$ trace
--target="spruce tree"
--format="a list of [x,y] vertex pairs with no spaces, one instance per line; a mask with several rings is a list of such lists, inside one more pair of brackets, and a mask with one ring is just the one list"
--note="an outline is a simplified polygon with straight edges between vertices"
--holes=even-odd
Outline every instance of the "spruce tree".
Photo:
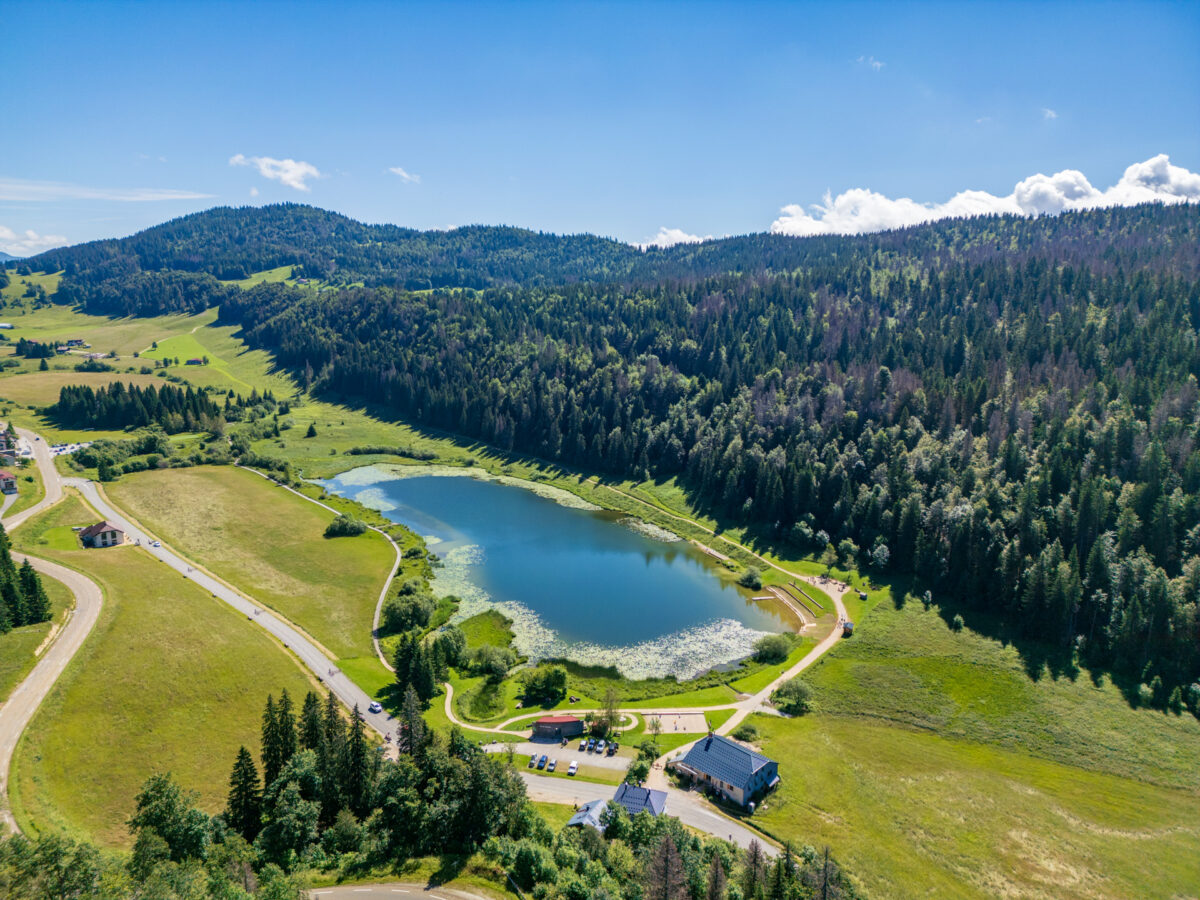
[[20,567],[19,578],[29,624],[48,621],[51,617],[51,609],[49,600],[41,581],[27,558]]
[[644,900],[685,900],[688,894],[687,881],[682,859],[676,846],[669,834],[664,834],[661,841],[647,864],[645,880]]
[[320,703],[315,693],[310,691],[306,694],[300,717],[298,728],[298,740],[301,748],[315,751],[319,749],[324,737],[324,730],[321,715]]
[[411,632],[405,632],[397,643],[393,659],[394,677],[397,684],[402,691],[411,682],[416,642]]
[[249,842],[253,841],[261,826],[261,791],[258,773],[251,755],[244,746],[240,748],[230,776],[230,787],[225,815],[229,825]]
[[345,742],[345,731],[335,697],[331,691],[327,693],[323,721],[323,737],[318,751],[318,767],[321,778],[321,805],[320,820],[323,825],[328,826],[334,822],[338,813],[342,808],[341,785],[341,766],[343,753],[342,749]]
[[743,873],[742,892],[744,899],[751,900],[759,893],[765,864],[765,858],[761,846],[757,840],[752,839],[746,851]]
[[351,725],[348,739],[345,745],[345,754],[342,767],[343,779],[342,792],[349,808],[359,819],[363,819],[369,814],[371,798],[370,769],[364,723],[359,708],[355,705],[351,718]]
[[436,694],[436,685],[432,663],[429,651],[423,641],[415,640],[415,645],[411,678],[411,682],[419,697],[424,701],[428,701]]
[[719,854],[714,853],[710,867],[705,900],[726,900],[727,894],[727,878]]
[[425,747],[427,734],[426,727],[422,714],[422,703],[410,683],[405,690],[396,737],[398,750],[418,757]]
[[283,689],[276,710],[276,717],[277,739],[280,750],[281,762],[281,770],[295,753],[297,748],[296,725],[290,697],[286,689]]
[[269,789],[283,768],[282,750],[280,746],[278,734],[278,722],[275,704],[272,696],[268,695],[262,720],[261,739],[261,755],[264,785]]
[[0,601],[9,609],[9,616],[14,627],[18,627],[28,624],[27,611],[24,599],[13,580],[5,580],[0,586]]

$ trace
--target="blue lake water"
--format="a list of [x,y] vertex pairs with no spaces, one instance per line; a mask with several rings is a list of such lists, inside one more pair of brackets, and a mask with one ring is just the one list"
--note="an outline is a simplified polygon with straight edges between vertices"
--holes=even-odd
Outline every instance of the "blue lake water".
[[712,560],[685,541],[667,542],[649,537],[612,512],[568,506],[521,486],[473,477],[418,474],[426,469],[374,466],[355,469],[325,483],[326,490],[358,500],[422,535],[445,564],[436,574],[434,588],[439,595],[453,594],[463,600],[460,619],[491,606],[513,618],[518,650],[534,658],[561,656],[582,662],[615,666],[633,677],[672,674],[685,678],[747,656],[755,639],[785,627],[772,605],[753,601],[748,593],[716,575]]

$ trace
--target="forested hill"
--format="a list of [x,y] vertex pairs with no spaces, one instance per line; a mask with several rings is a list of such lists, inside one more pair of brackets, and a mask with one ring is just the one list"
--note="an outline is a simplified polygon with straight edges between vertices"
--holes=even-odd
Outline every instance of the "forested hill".
[[[247,342],[269,350],[317,392],[374,403],[405,417],[518,451],[622,476],[677,477],[697,504],[725,522],[750,525],[767,540],[818,553],[827,548],[867,569],[919,576],[935,595],[989,623],[1065,668],[1074,657],[1121,674],[1133,696],[1166,707],[1200,704],[1200,207],[1183,204],[1094,211],[1033,219],[1006,217],[943,222],[880,235],[802,239],[757,235],[645,253],[613,242],[492,229],[421,233],[367,226],[304,207],[211,211],[124,240],[52,252],[31,264],[67,268],[58,300],[77,300],[93,311],[162,312],[220,300],[222,321],[240,324]],[[267,283],[243,292],[214,279],[285,263],[366,286],[326,290]],[[402,287],[436,269],[450,285],[482,288],[411,294]],[[372,243],[366,235],[395,234],[396,241]]]
[[[1032,257],[1104,268],[1117,261],[1136,269],[1145,250],[1156,263],[1194,274],[1197,264],[1194,208],[1180,207],[1105,210],[1053,219],[994,218],[944,222],[879,235],[798,239],[779,235],[759,234],[644,251],[624,243],[588,235],[560,236],[516,228],[480,226],[424,232],[387,225],[367,225],[338,214],[306,206],[287,204],[262,207],[218,208],[180,218],[124,239],[100,241],[51,251],[20,263],[34,270],[65,271],[57,299],[103,314],[147,314],[195,311],[224,302],[236,288],[222,283],[281,266],[295,266],[293,274],[336,286],[352,284],[413,290],[443,287],[539,287],[575,283],[653,284],[730,273],[778,273],[848,264],[893,268],[897,259],[914,258],[926,265],[1003,257],[1013,265]],[[1175,238],[1171,243],[1158,239],[1166,232]]]

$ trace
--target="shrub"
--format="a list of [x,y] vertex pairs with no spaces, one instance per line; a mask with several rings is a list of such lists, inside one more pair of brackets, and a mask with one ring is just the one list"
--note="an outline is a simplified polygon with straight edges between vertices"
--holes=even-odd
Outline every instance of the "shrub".
[[366,524],[355,518],[343,514],[336,517],[327,527],[324,533],[325,538],[362,535],[367,529]]
[[762,580],[761,573],[758,568],[750,565],[737,581],[740,585],[749,589],[756,590],[762,588]]
[[732,732],[732,737],[737,740],[747,742],[754,742],[758,737],[758,733],[756,727],[751,723],[747,722],[740,725],[736,730]]
[[778,709],[790,715],[803,715],[811,709],[811,690],[807,684],[798,678],[786,682],[773,693],[772,700]]
[[425,594],[393,596],[387,599],[381,612],[380,626],[383,631],[390,634],[396,634],[417,628],[425,628],[429,623],[436,604],[433,597]]
[[961,632],[965,625],[963,617],[959,614],[956,614],[953,618],[951,624],[952,631]]
[[767,635],[757,641],[754,646],[754,659],[759,662],[771,664],[784,661],[792,649],[794,638],[790,635],[783,633]]
[[526,697],[548,706],[556,704],[566,697],[568,682],[567,670],[561,665],[550,666],[540,666],[527,672],[524,677],[524,693]]

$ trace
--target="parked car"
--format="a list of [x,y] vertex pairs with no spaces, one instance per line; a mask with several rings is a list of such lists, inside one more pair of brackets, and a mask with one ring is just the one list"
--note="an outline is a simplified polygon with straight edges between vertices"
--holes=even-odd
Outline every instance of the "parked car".
[[586,752],[588,745],[588,738],[582,738],[578,749],[582,752]]
[[551,759],[547,766],[547,771],[551,772],[555,771],[556,767],[557,761],[556,759]]
[[596,748],[596,752],[601,753],[604,751],[606,744],[605,740],[602,739],[597,742]]
[[611,756],[615,755],[620,745],[614,742],[609,744],[607,750],[607,755]]
[[572,761],[569,766],[567,773],[570,776],[575,776],[578,770],[578,761]]
[[532,753],[528,765],[529,767],[533,767],[537,764],[538,754]]
[[586,751],[590,752],[594,749],[595,745],[595,738],[588,738],[586,746]]
[[537,766],[538,769],[543,769],[547,765],[548,759],[547,755],[543,754],[538,761]]
[[383,710],[381,703],[377,701],[374,701],[369,704],[368,709],[369,713],[375,714],[376,713],[381,713]]

